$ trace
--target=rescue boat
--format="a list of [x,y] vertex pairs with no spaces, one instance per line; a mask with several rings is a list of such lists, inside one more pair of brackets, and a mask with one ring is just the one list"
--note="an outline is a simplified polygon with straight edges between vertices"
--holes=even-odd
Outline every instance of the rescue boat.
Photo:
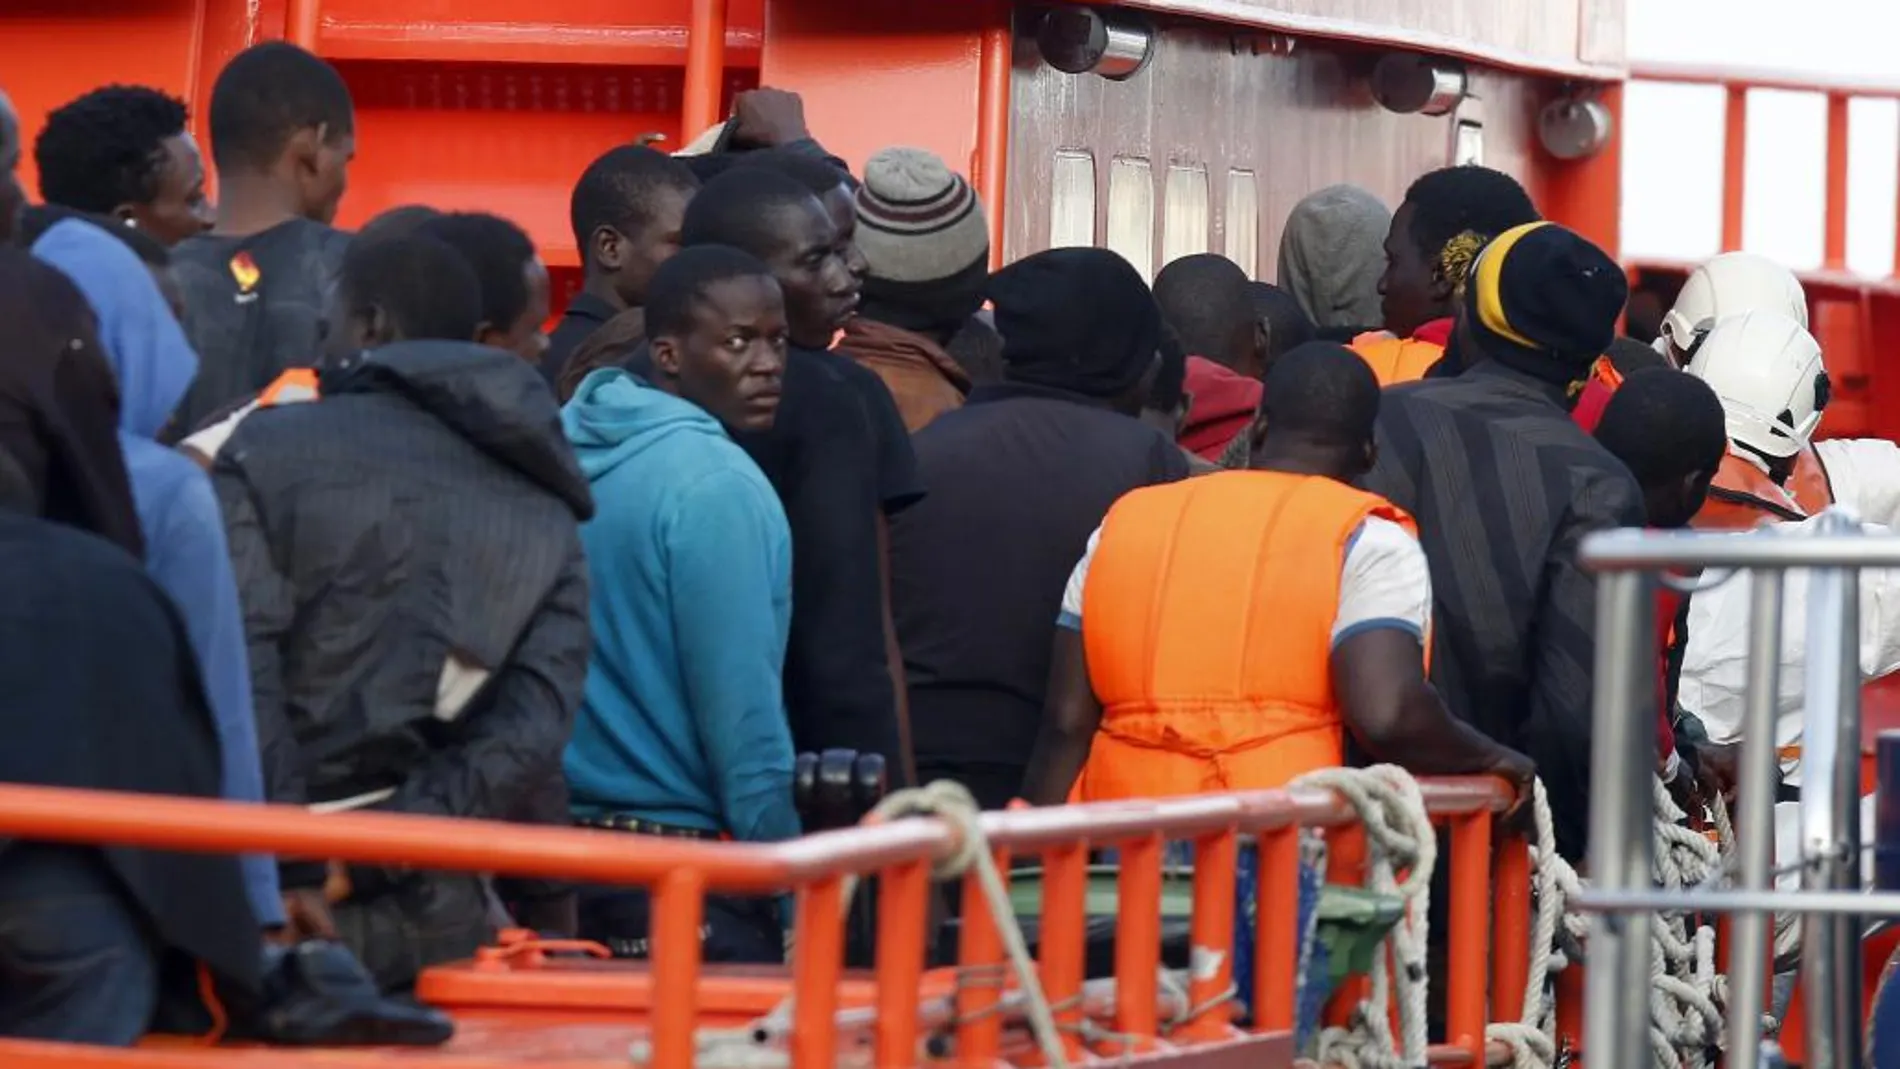
[[[1621,0],[1356,0],[1151,0],[1126,6],[1000,1],[925,5],[853,0],[461,0],[149,0],[126,8],[27,3],[0,10],[0,70],[28,131],[55,105],[103,82],[139,82],[175,92],[192,104],[201,137],[210,84],[225,59],[255,40],[286,37],[336,62],[357,96],[361,153],[342,224],[409,202],[505,213],[526,225],[567,294],[580,282],[566,215],[571,179],[602,148],[653,134],[676,146],[722,119],[733,93],[762,83],[798,90],[825,145],[854,164],[896,141],[966,164],[987,208],[999,261],[1058,245],[1097,244],[1118,250],[1147,275],[1179,255],[1215,250],[1270,278],[1282,220],[1304,193],[1348,180],[1395,202],[1415,174],[1454,162],[1480,162],[1517,174],[1548,214],[1611,251],[1619,249],[1625,85],[1637,80],[1716,86],[1726,101],[1722,246],[1740,247],[1749,92],[1763,88],[1821,93],[1828,103],[1825,263],[1802,277],[1837,384],[1827,430],[1840,436],[1900,433],[1900,379],[1873,359],[1900,340],[1900,285],[1845,273],[1849,101],[1900,97],[1900,85],[1629,63]],[[1321,788],[973,815],[955,808],[761,847],[373,814],[340,814],[0,787],[0,835],[203,851],[246,851],[649,886],[660,918],[650,963],[604,961],[602,948],[511,933],[470,961],[430,970],[417,994],[455,1017],[457,1038],[438,1050],[295,1051],[156,1039],[132,1052],[0,1040],[0,1063],[21,1067],[624,1066],[1040,1065],[1104,1059],[1155,1064],[1291,1066],[1300,948],[1279,922],[1296,913],[1302,833],[1364,841],[1367,815],[1350,792]],[[1512,799],[1500,782],[1420,781],[1417,807],[1448,833],[1449,921],[1443,1040],[1423,1053],[1431,1065],[1623,1065],[1641,1022],[1609,1012],[1585,1029],[1581,963],[1555,973],[1553,1003],[1544,999],[1550,954],[1532,938],[1559,887],[1526,834],[1495,819]],[[793,956],[784,970],[705,966],[694,939],[704,894],[785,890],[798,894]],[[1234,877],[1240,851],[1259,851],[1258,956],[1248,993],[1234,990]],[[1117,846],[1111,970],[1088,976],[1090,849]],[[925,968],[932,870],[962,878],[962,922],[954,966]],[[875,967],[846,970],[844,909],[858,880],[876,876]],[[1033,948],[998,903],[1008,858],[1040,859]],[[1389,1009],[1356,980],[1335,993],[1326,1020],[1344,1031],[1373,1028]],[[1602,870],[1596,909],[1634,908],[1648,848]],[[1590,1011],[1647,986],[1624,951],[1605,951]],[[1187,901],[1187,967],[1162,968],[1169,890]],[[1188,883],[1164,880],[1162,842],[1194,843]],[[1866,943],[1868,1004],[1896,939],[1888,933]],[[1688,265],[1639,261],[1633,280],[1666,288]],[[1681,1046],[1681,1065],[1709,1064],[1714,1038]],[[1757,931],[1728,960],[1767,953]],[[1858,1026],[1837,990],[1824,1011]],[[1758,1064],[1732,1045],[1725,1066]],[[1680,895],[1639,907],[1687,909]]]

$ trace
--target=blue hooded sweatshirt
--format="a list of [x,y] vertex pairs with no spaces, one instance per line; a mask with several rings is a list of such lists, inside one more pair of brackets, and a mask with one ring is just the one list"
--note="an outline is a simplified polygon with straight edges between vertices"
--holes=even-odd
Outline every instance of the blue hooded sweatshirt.
[[[198,361],[150,271],[124,243],[91,222],[67,219],[50,228],[33,246],[33,255],[68,275],[83,292],[99,320],[99,336],[117,377],[121,395],[120,440],[147,549],[147,570],[179,608],[197,659],[222,750],[224,796],[235,801],[260,802],[263,784],[242,615],[220,511],[208,477],[192,460],[154,440],[196,376]],[[248,896],[261,925],[281,926],[284,917],[277,866],[268,856],[242,858]]]
[[666,824],[725,833],[740,841],[775,841],[800,833],[790,796],[794,757],[783,702],[781,677],[790,620],[790,533],[779,499],[758,468],[707,412],[614,368],[589,374],[563,412],[563,425],[593,490],[598,512],[580,531],[589,562],[594,643],[583,703],[563,761],[575,811],[580,815],[623,814]]

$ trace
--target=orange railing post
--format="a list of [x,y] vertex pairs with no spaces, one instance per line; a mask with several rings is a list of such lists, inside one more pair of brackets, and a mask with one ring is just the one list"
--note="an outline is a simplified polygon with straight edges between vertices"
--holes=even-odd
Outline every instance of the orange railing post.
[[[1004,961],[1001,937],[977,879],[967,877],[963,882],[959,963],[966,976],[958,986],[955,1006],[959,1023],[956,1035],[956,1060],[964,1066],[989,1068],[996,1059],[1001,1045],[1001,1018],[995,1011],[1007,982],[1002,966]],[[1007,874],[1009,870],[1008,852],[998,851],[995,859],[999,872]]]
[[924,969],[931,888],[929,870],[923,863],[913,862],[884,872],[880,881],[876,957],[878,996],[874,1066],[878,1069],[908,1069],[917,1063],[918,1023],[916,1009],[916,995]]
[[1471,1065],[1484,1066],[1486,1010],[1486,960],[1489,955],[1492,849],[1492,816],[1488,811],[1454,817],[1450,824],[1449,916],[1446,1006],[1448,1042],[1472,1059]]
[[652,1069],[691,1069],[695,1061],[695,1038],[701,945],[699,936],[703,913],[703,877],[693,869],[678,869],[667,875],[653,896],[652,949],[651,965],[656,989],[665,995],[655,1005],[652,1039]]
[[1269,1031],[1291,1031],[1295,1025],[1299,954],[1299,941],[1288,937],[1288,924],[1298,918],[1300,871],[1300,828],[1294,824],[1262,833],[1258,840],[1259,885],[1255,939],[1256,950],[1253,1017],[1257,1028]]
[[1085,976],[1088,871],[1086,842],[1051,851],[1045,855],[1039,969],[1045,995],[1051,1005],[1067,1054],[1074,1059],[1083,1052],[1077,1030],[1084,1016],[1079,1001]]
[[1012,4],[998,4],[995,17],[1002,23],[983,30],[980,47],[975,185],[987,215],[991,241],[990,265],[993,271],[1004,264],[1004,240],[1007,205],[1005,199],[1010,121],[1011,82],[1013,66]]
[[[1237,882],[1238,838],[1232,827],[1202,838],[1195,843],[1194,896],[1190,936],[1190,977],[1188,991],[1188,1009],[1201,1011],[1183,1025],[1179,1033],[1188,1040],[1209,1041],[1227,1036],[1232,1013],[1226,1003],[1217,1003],[1233,983],[1232,953],[1220,953],[1218,948],[1232,946],[1235,921],[1235,887]],[[1202,967],[1202,956],[1211,954],[1212,970]]]
[[1158,1030],[1157,998],[1158,990],[1157,973],[1160,965],[1162,866],[1164,839],[1158,834],[1151,834],[1119,843],[1118,919],[1115,948],[1116,1012],[1118,1032],[1137,1040],[1137,1050],[1146,1050]]
[[836,1063],[838,990],[843,970],[844,938],[842,880],[834,875],[809,886],[799,897],[795,937],[793,1028],[790,1042],[792,1069],[833,1069]]
[[1723,251],[1737,251],[1742,248],[1744,236],[1744,209],[1746,194],[1746,163],[1749,91],[1747,85],[1731,85],[1726,88],[1721,247]]
[[1515,1022],[1521,1018],[1530,971],[1531,905],[1532,864],[1528,842],[1520,836],[1504,836],[1496,845],[1492,868],[1492,922],[1490,1016],[1494,1021]]
[[1849,96],[1833,92],[1827,96],[1827,130],[1826,141],[1827,163],[1824,227],[1824,266],[1830,270],[1844,270],[1846,266],[1848,209],[1848,180],[1850,125]]
[[693,0],[692,4],[683,81],[681,141],[686,143],[721,120],[720,107],[723,96],[724,65],[727,23],[728,0]]

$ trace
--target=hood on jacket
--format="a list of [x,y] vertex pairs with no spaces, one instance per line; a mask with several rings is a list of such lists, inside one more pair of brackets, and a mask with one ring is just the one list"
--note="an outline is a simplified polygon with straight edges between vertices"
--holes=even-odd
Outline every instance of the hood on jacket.
[[1277,284],[1292,293],[1317,327],[1359,327],[1384,321],[1378,283],[1385,266],[1384,242],[1390,227],[1391,213],[1377,197],[1359,187],[1341,184],[1322,189],[1301,200],[1289,214],[1280,244]]
[[53,226],[33,244],[32,255],[70,276],[86,297],[98,320],[98,334],[118,381],[121,397],[120,428],[125,434],[138,439],[155,439],[184,397],[198,371],[198,358],[148,268],[126,244],[88,220],[66,219]]
[[577,455],[581,470],[590,480],[596,479],[673,435],[691,435],[711,439],[730,440],[716,419],[696,405],[644,384],[636,375],[617,367],[595,370],[584,379],[560,415],[563,428]]
[[560,412],[548,387],[536,369],[514,354],[469,342],[428,340],[397,342],[371,351],[349,366],[325,370],[320,377],[320,392],[325,398],[355,393],[394,393],[427,412],[484,451],[562,499],[582,522],[592,517],[594,509],[590,488],[561,429]]
[[1218,461],[1233,440],[1242,434],[1252,422],[1262,397],[1263,387],[1259,380],[1241,375],[1218,363],[1198,356],[1188,357],[1184,388],[1191,397],[1191,407],[1178,438],[1181,447],[1206,460]]

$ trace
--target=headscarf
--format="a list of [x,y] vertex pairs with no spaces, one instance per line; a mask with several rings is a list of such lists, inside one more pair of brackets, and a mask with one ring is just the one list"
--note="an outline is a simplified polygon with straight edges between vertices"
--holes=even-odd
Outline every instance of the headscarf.
[[989,289],[996,327],[1003,340],[1003,359],[1007,377],[1016,382],[1044,386],[1103,400],[1124,398],[1156,364],[1163,320],[1150,291],[1134,268],[1117,253],[1093,248],[1064,248],[1037,253],[1004,268],[991,278]]
[[[68,219],[50,228],[33,245],[33,254],[71,277],[95,313],[105,358],[117,378],[123,399],[115,445],[122,451],[138,521],[149,536],[147,570],[181,611],[219,736],[225,798],[261,802],[264,792],[242,612],[220,510],[206,474],[184,455],[155,441],[184,397],[196,372],[198,360],[148,268],[125,243],[92,222]],[[267,926],[283,921],[281,891],[273,860],[258,854],[241,859],[254,914]]]
[[1376,196],[1356,186],[1343,184],[1327,187],[1301,200],[1288,216],[1279,249],[1277,285],[1292,293],[1317,328],[1363,328],[1381,323],[1384,315],[1377,285],[1385,267],[1384,245],[1393,214]]
[[114,377],[96,335],[95,319],[81,291],[64,275],[20,250],[0,247],[0,346],[0,445],[19,466],[38,500],[42,518],[92,532],[142,559],[143,539],[118,438],[119,396]]
[[1621,268],[1602,250],[1573,232],[1552,223],[1538,222],[1509,229],[1487,244],[1474,262],[1465,289],[1465,320],[1471,340],[1484,356],[1549,383],[1578,388],[1615,337],[1615,325],[1627,299],[1627,280]]
[[97,316],[100,343],[117,379],[122,401],[119,426],[129,436],[152,441],[167,423],[197,374],[198,358],[146,266],[127,245],[91,222],[74,219],[59,222],[32,244],[33,256],[61,270],[76,283]]

